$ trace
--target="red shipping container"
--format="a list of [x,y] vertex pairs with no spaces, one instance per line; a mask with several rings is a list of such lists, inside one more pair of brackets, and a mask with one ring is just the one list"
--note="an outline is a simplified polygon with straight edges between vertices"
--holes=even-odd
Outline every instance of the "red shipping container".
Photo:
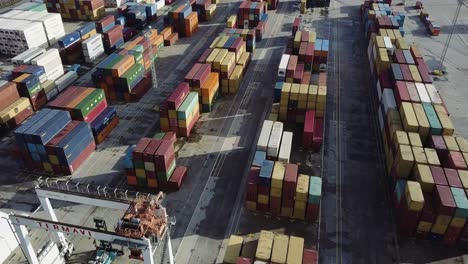
[[270,212],[276,215],[279,215],[281,210],[281,198],[277,197],[271,197],[270,195]]
[[301,32],[301,42],[308,42],[309,40],[309,32],[304,30],[302,31]]
[[144,151],[149,144],[152,140],[153,139],[147,138],[141,138],[139,142],[136,145],[136,146],[133,151],[133,159],[137,161],[143,161],[143,155]]
[[425,65],[420,64],[422,65],[418,65],[417,68],[423,82],[424,83],[430,84],[433,83],[432,79],[429,73],[429,71],[426,65],[424,64]]
[[302,264],[317,264],[318,262],[318,253],[316,250],[308,249],[304,249],[303,252],[303,259]]
[[60,165],[53,165],[52,163],[52,169],[54,174],[57,175],[62,175],[63,173],[62,169]]
[[157,179],[157,177],[155,173],[156,172],[149,171],[145,171],[145,174],[147,178],[156,179]]
[[209,49],[206,49],[202,55],[201,55],[197,61],[199,63],[205,63],[206,61],[206,60],[212,51],[214,49],[207,48]]
[[190,91],[189,83],[185,82],[181,82],[176,88],[168,98],[167,101],[167,105],[169,109],[176,110],[178,109],[185,99]]
[[298,173],[298,165],[296,164],[287,164],[286,166],[284,179],[283,184],[283,197],[287,199],[293,199],[295,194],[297,181]]
[[298,57],[295,55],[291,55],[289,60],[286,72],[286,77],[290,78],[294,78],[294,76],[298,60]]
[[452,169],[448,168],[444,168],[444,170],[448,183],[449,186],[452,187],[462,188],[463,190],[463,185],[459,177],[457,170]]
[[324,122],[322,118],[318,118],[315,120],[314,127],[313,145],[312,147],[314,151],[319,151],[321,147],[323,139],[323,136]]
[[293,208],[294,206],[294,200],[295,199],[291,198],[286,197],[283,193],[282,202],[282,207],[287,208]]
[[300,84],[303,76],[304,70],[305,67],[303,63],[298,63],[294,73],[294,83],[296,83]]
[[448,184],[443,168],[436,166],[430,166],[431,173],[435,184],[440,185],[448,186]]
[[409,68],[407,64],[400,64],[400,69],[402,73],[403,77],[404,80],[409,82],[413,82],[414,80],[409,69]]
[[164,41],[164,46],[170,46],[174,45],[179,38],[179,36],[177,32],[175,32],[173,33],[167,37]]
[[252,260],[249,258],[239,256],[238,258],[237,256],[236,263],[237,264],[252,264]]
[[[464,228],[460,236],[460,239],[468,239],[468,224],[465,224]],[[468,195],[468,191],[464,190],[467,192],[467,197]]]
[[131,91],[130,94],[130,102],[136,102],[141,99],[152,86],[152,79],[144,77]]
[[400,81],[396,81],[394,92],[395,98],[396,101],[398,106],[401,105],[402,102],[410,102],[410,98],[405,82]]
[[44,89],[41,89],[38,93],[30,98],[30,102],[32,107],[34,111],[38,111],[40,109],[45,105],[46,105],[47,101],[46,93],[45,93]]
[[106,99],[105,99],[96,105],[94,109],[89,112],[88,115],[83,118],[79,118],[76,120],[82,121],[86,121],[84,122],[90,123],[93,121],[106,109],[108,105]]
[[177,141],[176,136],[177,135],[173,132],[166,132],[166,133],[162,139],[163,140],[171,141],[171,142],[175,143]]
[[293,22],[292,33],[293,37],[299,29],[301,22],[301,18],[295,18]]
[[66,175],[70,175],[79,168],[94,151],[96,147],[95,143],[93,140],[81,153],[72,163],[70,166],[62,166],[62,170]]
[[308,110],[305,115],[304,129],[303,132],[303,147],[307,149],[312,148],[314,131],[315,117],[315,111],[313,110]]
[[173,160],[172,156],[173,157],[175,157],[174,145],[172,142],[168,141],[162,141],[162,142],[159,147],[154,154],[154,160],[156,165],[156,169],[158,170],[162,170],[167,171],[168,168]]
[[104,38],[104,42],[105,46],[112,47],[120,40],[123,39],[123,33],[122,26],[120,25],[116,25],[108,31],[104,33],[103,34]]
[[4,109],[12,104],[20,98],[20,96],[17,89],[16,83],[10,82],[8,82],[0,87],[0,99],[1,97],[0,104],[0,111]]
[[143,153],[143,161],[146,162],[153,162],[153,157],[155,153],[161,144],[163,142],[160,140],[156,140],[152,139],[149,143],[145,149]]
[[307,44],[306,53],[305,62],[309,63],[313,63],[314,56],[315,44],[316,43],[309,43]]
[[399,207],[399,212],[397,212],[397,224],[400,235],[407,237],[412,237],[415,233],[417,226],[419,222],[420,212],[416,211],[408,210],[407,205],[407,203],[402,203],[400,209]]
[[320,205],[321,204],[307,204],[306,212],[306,216],[305,217],[307,221],[313,222],[317,220],[318,220]]
[[64,127],[58,134],[47,143],[45,147],[46,151],[47,154],[52,155],[56,154],[56,145],[67,135],[81,122],[76,121],[72,121]]
[[449,226],[446,231],[443,238],[442,244],[449,246],[455,246],[463,231],[463,228],[459,228],[451,226]]
[[406,64],[406,61],[402,50],[400,49],[396,49],[394,52],[393,61],[400,64]]
[[193,79],[195,75],[199,70],[200,68],[203,64],[199,63],[196,63],[187,74],[184,78],[184,82],[189,83],[190,86],[193,87]]
[[305,59],[307,50],[308,43],[306,42],[301,42],[300,45],[298,54],[299,56],[299,61],[304,62],[306,58]]
[[326,72],[323,72],[319,73],[319,78],[318,85],[321,86],[327,86],[327,74]]
[[109,15],[96,22],[96,28],[97,32],[102,33],[103,33],[103,29],[111,24],[115,21],[115,19],[113,15]]
[[311,72],[307,71],[305,71],[303,75],[303,77],[301,83],[302,84],[304,84],[309,85],[311,81]]
[[251,201],[257,201],[258,192],[257,188],[259,172],[260,172],[260,168],[255,167],[251,167],[247,180],[247,187],[246,196],[246,200]]
[[32,107],[29,107],[20,112],[13,118],[7,121],[6,124],[9,129],[13,129],[20,125],[24,120],[31,116],[34,112],[32,109]]
[[257,187],[258,194],[260,194],[264,195],[269,196],[270,192],[270,186],[267,186],[258,184]]
[[193,86],[196,87],[201,87],[201,86],[208,78],[209,74],[211,71],[211,64],[202,64],[202,65],[199,69],[194,76],[193,81]]
[[466,164],[462,153],[460,152],[453,151],[449,151],[446,162],[445,161],[445,166],[454,169],[467,169],[467,165]]
[[392,83],[390,79],[389,73],[386,71],[385,71],[381,73],[379,77],[379,81],[381,86],[382,92],[384,88],[389,88],[393,87]]
[[183,166],[178,166],[174,171],[167,184],[168,189],[171,191],[175,191],[179,190],[184,180],[188,173],[188,171],[187,167]]
[[453,216],[454,213],[456,208],[456,204],[450,189],[450,187],[441,185],[436,185],[435,187],[434,202],[434,208],[437,214],[441,215],[452,216]]

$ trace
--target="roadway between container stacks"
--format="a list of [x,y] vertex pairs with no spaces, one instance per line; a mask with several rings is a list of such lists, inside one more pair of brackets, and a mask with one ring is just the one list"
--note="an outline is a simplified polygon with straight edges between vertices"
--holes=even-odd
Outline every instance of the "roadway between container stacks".
[[329,134],[325,142],[325,162],[323,192],[321,211],[320,250],[320,263],[393,263],[398,257],[394,238],[393,219],[391,215],[391,204],[385,181],[385,168],[379,152],[380,135],[375,127],[375,113],[372,108],[371,93],[368,80],[369,72],[366,62],[363,34],[360,27],[359,10],[360,0],[333,1],[328,18],[332,25],[329,35],[332,48],[329,56],[328,75],[329,96],[327,102],[327,113],[331,118],[326,130]]
[[[252,62],[247,70],[247,74],[242,82],[245,89],[241,89],[235,96],[229,112],[235,117],[223,120],[232,122],[228,124],[223,123],[223,127],[229,126],[227,136],[222,142],[221,152],[217,154],[216,162],[204,187],[204,191],[199,200],[180,244],[177,248],[176,263],[214,263],[218,257],[218,249],[222,242],[214,242],[210,237],[202,236],[206,231],[199,226],[204,221],[212,221],[214,226],[220,226],[220,230],[215,230],[208,233],[215,233],[221,239],[229,236],[237,224],[241,210],[242,195],[246,186],[241,183],[234,199],[223,197],[223,207],[219,207],[219,211],[228,211],[229,218],[218,224],[206,211],[207,207],[212,205],[214,199],[215,188],[223,169],[234,167],[238,173],[232,176],[238,177],[237,182],[245,182],[241,180],[245,175],[245,170],[248,166],[249,159],[240,161],[227,155],[238,147],[238,139],[233,141],[232,137],[240,138],[244,141],[251,142],[246,144],[248,149],[243,150],[245,156],[250,156],[255,147],[254,141],[259,125],[269,109],[272,98],[271,94],[278,61],[286,42],[280,44],[280,49],[274,54],[273,44],[277,41],[273,38],[278,36],[282,28],[284,17],[270,12],[270,24],[262,42],[259,43]],[[252,101],[264,92],[268,93],[262,105],[257,105]],[[243,115],[248,109],[252,109],[252,117],[246,119]],[[283,2],[280,7],[292,9],[291,2]],[[243,127],[249,126],[249,130],[239,129],[241,122]],[[270,79],[265,74],[273,73]],[[262,86],[262,82],[269,83]],[[253,122],[260,118],[260,122]],[[275,63],[271,62],[274,56]],[[283,12],[287,10],[277,10]]]

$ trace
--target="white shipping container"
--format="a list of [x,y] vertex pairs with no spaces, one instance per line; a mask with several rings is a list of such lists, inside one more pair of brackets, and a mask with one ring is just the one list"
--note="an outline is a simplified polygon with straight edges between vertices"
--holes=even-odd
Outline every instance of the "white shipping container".
[[272,158],[276,158],[278,157],[281,140],[283,132],[283,123],[281,122],[274,122],[271,133],[270,138],[268,143],[267,156]]
[[22,13],[24,11],[22,10],[11,10],[2,14],[0,14],[0,18],[11,18],[17,15]]
[[104,3],[105,7],[119,7],[127,2],[126,0],[104,0]]
[[55,82],[56,85],[59,92],[63,91],[66,88],[71,85],[74,81],[78,79],[78,75],[77,72],[74,71],[70,71],[65,74],[57,79]]
[[383,37],[384,43],[388,53],[391,55],[393,55],[394,51],[394,47],[391,41],[390,37],[385,36]]
[[384,89],[382,95],[382,102],[384,109],[384,111],[386,112],[382,113],[386,115],[390,109],[397,110],[397,105],[395,99],[394,94],[392,89]]
[[287,163],[289,163],[289,161],[291,153],[292,146],[293,134],[292,132],[285,131],[282,136],[281,145],[278,157],[278,161],[283,161]]
[[165,0],[158,0],[160,1],[156,1],[156,5],[158,11],[159,10],[165,6]]
[[442,100],[438,92],[433,84],[425,84],[425,87],[430,98],[433,104],[442,104]]
[[47,75],[49,81],[50,80],[55,80],[64,74],[62,62],[59,53],[58,49],[52,48],[54,49],[50,49],[40,56],[32,60],[31,63],[34,65],[38,65],[43,66]]
[[29,64],[31,60],[45,53],[45,50],[46,49],[34,47],[36,48],[32,48],[25,51],[11,59],[12,63],[15,65],[25,64]]
[[290,55],[288,54],[283,54],[279,65],[278,74],[279,77],[284,77],[286,76],[286,72],[288,64],[290,57]]
[[30,48],[37,47],[48,47],[47,38],[43,28],[42,23],[26,21],[22,20],[15,20],[0,18],[0,52],[4,54],[12,55],[16,55],[21,53],[25,51]]
[[85,57],[85,61],[87,57],[90,63],[100,56],[105,53],[104,49],[103,42],[100,34],[96,34],[86,40],[82,43],[83,53]]
[[418,94],[420,98],[421,102],[426,103],[431,103],[431,100],[429,96],[423,83],[415,83],[416,88],[418,92]]
[[266,152],[267,150],[269,140],[271,133],[271,132],[273,125],[273,121],[269,120],[265,120],[263,124],[262,128],[258,141],[257,146],[257,150]]

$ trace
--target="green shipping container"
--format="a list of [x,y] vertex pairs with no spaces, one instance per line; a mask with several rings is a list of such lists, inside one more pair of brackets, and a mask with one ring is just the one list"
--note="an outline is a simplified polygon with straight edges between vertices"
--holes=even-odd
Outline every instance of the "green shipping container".
[[432,135],[442,135],[442,127],[439,120],[434,108],[432,104],[426,103],[422,103],[424,109],[428,120],[430,125],[430,131]]
[[454,216],[457,217],[466,219],[467,217],[468,219],[468,199],[464,190],[460,188],[452,187],[451,186],[451,190],[456,204],[456,208]]
[[164,132],[158,132],[160,133],[156,133],[153,137],[153,139],[155,139],[159,140],[163,139],[163,137],[167,134]]
[[311,176],[310,178],[309,185],[308,202],[314,204],[319,204],[320,202],[322,191],[322,179],[319,177],[315,176]]
[[168,171],[157,171],[157,177],[159,182],[167,182],[172,175],[173,171],[174,171],[176,166],[176,162],[175,159],[174,160],[170,166]]
[[130,91],[136,85],[135,81],[139,79],[143,74],[144,70],[144,66],[141,64],[136,64],[133,66],[119,78],[120,80],[121,88],[125,91]]
[[197,103],[198,105],[198,93],[196,92],[190,92],[187,96],[184,101],[177,110],[177,118],[180,120],[186,120],[187,118],[193,110],[196,105]]
[[74,115],[78,117],[83,117],[87,116],[92,109],[99,103],[103,101],[105,97],[103,89],[95,89],[95,90],[76,106],[73,112]]
[[36,86],[30,87],[32,88],[27,91],[30,98],[34,96],[38,93],[39,93],[42,88],[41,87],[40,83],[39,82]]
[[137,178],[137,186],[142,187],[147,187],[147,179],[145,178]]
[[137,169],[145,169],[144,162],[142,161],[135,161],[134,159],[133,164],[134,162],[134,168]]

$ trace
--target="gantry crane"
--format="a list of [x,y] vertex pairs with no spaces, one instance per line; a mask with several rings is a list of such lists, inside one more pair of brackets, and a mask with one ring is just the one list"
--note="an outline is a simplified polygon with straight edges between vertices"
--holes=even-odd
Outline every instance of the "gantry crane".
[[[129,248],[133,254],[129,258],[134,258],[140,253],[140,259],[146,264],[154,264],[154,252],[163,242],[163,257],[167,251],[169,263],[174,264],[170,234],[171,228],[175,223],[175,219],[168,216],[165,209],[161,204],[162,198],[161,192],[156,195],[141,193],[131,193],[125,190],[89,185],[83,185],[69,181],[56,181],[52,183],[45,179],[40,179],[40,183],[34,188],[42,207],[50,219],[42,219],[25,215],[9,214],[9,222],[17,236],[24,254],[30,264],[41,264],[31,244],[26,227],[46,230],[52,232],[52,240],[57,245],[61,255],[66,259],[71,256],[73,249],[73,244],[65,238],[64,233],[90,238]],[[113,232],[102,228],[94,228],[75,225],[58,221],[49,199],[59,200],[125,211],[125,215],[118,222]],[[143,236],[133,230],[131,226],[122,224],[126,219],[135,224],[136,217],[143,217],[146,222],[135,226],[139,231],[144,230]],[[141,210],[141,204],[152,208],[148,212],[155,215],[143,215],[140,211],[140,215],[129,216],[129,212],[134,212],[136,207]]]

